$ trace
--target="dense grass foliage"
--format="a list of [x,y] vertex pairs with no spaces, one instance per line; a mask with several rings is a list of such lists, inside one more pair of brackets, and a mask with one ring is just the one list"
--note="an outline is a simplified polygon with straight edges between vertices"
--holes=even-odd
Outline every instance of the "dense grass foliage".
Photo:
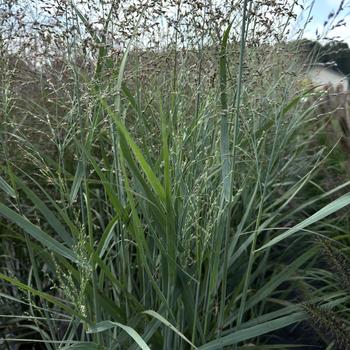
[[[327,168],[334,160],[330,144],[324,141],[324,126],[317,117],[320,101],[313,89],[302,87],[303,73],[295,54],[283,44],[259,45],[249,39],[259,24],[252,9],[255,2],[246,0],[236,10],[235,28],[228,24],[219,41],[181,50],[176,45],[157,51],[139,49],[133,35],[118,56],[112,54],[108,42],[91,34],[99,44],[96,57],[81,64],[80,48],[69,40],[67,58],[61,56],[59,63],[34,67],[26,76],[17,55],[3,54],[1,95],[0,252],[0,347],[11,350],[14,344],[28,344],[36,349],[242,349],[289,349],[293,346],[319,346],[329,349],[349,349],[348,310],[350,277],[347,258],[348,230],[345,207],[350,203],[349,184],[336,168]],[[80,10],[72,5],[77,23],[84,29],[87,20]],[[329,188],[321,182],[338,172],[339,179]],[[31,95],[26,88],[30,82],[35,93]]]

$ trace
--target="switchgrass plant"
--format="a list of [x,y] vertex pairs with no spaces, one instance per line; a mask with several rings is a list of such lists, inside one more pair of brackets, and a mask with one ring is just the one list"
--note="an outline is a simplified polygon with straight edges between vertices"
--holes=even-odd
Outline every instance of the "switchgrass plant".
[[[350,204],[349,193],[330,201],[331,196],[349,185],[342,184],[328,192],[319,190],[310,197],[308,190],[317,186],[313,180],[326,155],[323,149],[311,146],[309,130],[315,106],[303,102],[310,92],[298,89],[299,68],[293,64],[292,55],[271,44],[260,49],[246,47],[251,22],[251,1],[245,1],[240,14],[240,45],[230,42],[231,24],[224,33],[220,44],[210,48],[202,47],[194,66],[192,52],[165,51],[172,66],[161,66],[160,71],[142,71],[142,57],[130,42],[117,62],[108,53],[108,44],[102,41],[93,73],[83,69],[76,63],[75,46],[70,43],[67,67],[71,79],[65,86],[71,99],[65,102],[65,114],[53,123],[52,112],[43,105],[39,107],[47,122],[43,127],[50,135],[57,153],[41,150],[20,131],[10,132],[11,121],[7,120],[3,140],[12,137],[34,165],[29,171],[6,155],[2,166],[0,215],[4,218],[1,223],[1,250],[10,247],[13,263],[4,255],[1,259],[1,291],[2,345],[9,348],[13,343],[30,342],[44,345],[48,349],[214,349],[251,347],[256,349],[291,348],[287,338],[272,346],[271,333],[307,319],[308,311],[295,296],[301,281],[311,277],[319,249],[310,237],[320,232],[328,216]],[[332,308],[344,302],[344,295],[325,294],[325,307]],[[210,62],[202,60],[208,54],[218,78],[209,79],[205,69]],[[76,19],[86,25],[84,16],[76,10]],[[257,68],[253,56],[261,60]]]

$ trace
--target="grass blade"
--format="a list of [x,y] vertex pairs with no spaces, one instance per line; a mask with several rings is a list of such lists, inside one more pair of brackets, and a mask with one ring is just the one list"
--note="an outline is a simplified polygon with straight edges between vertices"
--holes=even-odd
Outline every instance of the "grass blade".
[[133,338],[135,342],[139,345],[142,350],[151,350],[141,337],[134,329],[130,327],[117,322],[107,321],[103,321],[90,328],[87,332],[88,333],[98,333],[117,327],[123,329],[129,336]]
[[[222,349],[227,346],[230,346],[249,339],[253,339],[261,335],[266,334],[304,320],[308,318],[307,313],[301,311],[294,314],[283,317],[248,328],[232,332],[232,334],[223,337],[210,342],[200,347],[199,346],[199,350],[215,350]],[[240,325],[243,329],[244,324]]]
[[27,233],[52,251],[70,260],[75,263],[80,264],[76,254],[70,249],[65,246],[44,232],[37,226],[32,223],[26,218],[18,214],[1,203],[0,204],[0,215],[6,218],[20,227]]
[[13,198],[16,198],[16,194],[13,188],[0,176],[0,188],[6,193]]
[[147,310],[142,313],[144,313],[151,316],[155,318],[171,329],[173,331],[188,343],[192,348],[197,349],[197,347],[186,337],[175,327],[163,317],[158,313],[152,310]]
[[350,193],[347,193],[324,207],[311,216],[287,231],[280,235],[276,237],[256,251],[260,251],[272,246],[276,244],[289,237],[295,233],[311,225],[312,224],[317,222],[334,213],[350,204]]

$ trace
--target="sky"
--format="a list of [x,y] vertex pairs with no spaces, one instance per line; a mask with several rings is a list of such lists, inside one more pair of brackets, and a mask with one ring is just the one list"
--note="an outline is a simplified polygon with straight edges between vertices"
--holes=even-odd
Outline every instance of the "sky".
[[[341,0],[315,0],[311,14],[313,18],[307,28],[305,32],[305,37],[311,39],[316,39],[316,29],[320,33],[324,33],[324,23],[327,19],[329,14],[333,11],[335,12],[338,10]],[[350,45],[350,0],[345,0],[344,5],[344,10],[339,15],[338,19],[344,19],[346,25],[334,29],[327,33],[326,37],[337,37],[338,40],[342,40],[346,42]]]

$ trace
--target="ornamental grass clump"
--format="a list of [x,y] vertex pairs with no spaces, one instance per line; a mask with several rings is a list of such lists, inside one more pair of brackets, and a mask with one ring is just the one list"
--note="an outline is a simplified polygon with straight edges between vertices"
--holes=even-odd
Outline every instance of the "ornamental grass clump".
[[[205,2],[171,1],[167,5],[156,2],[60,2],[40,9],[49,15],[37,18],[45,29],[37,39],[48,52],[34,51],[36,57],[47,58],[33,63],[34,80],[39,82],[40,104],[34,95],[22,100],[11,75],[3,75],[8,87],[2,90],[1,98],[13,100],[13,109],[3,108],[4,127],[1,132],[2,153],[0,185],[1,195],[0,257],[2,344],[7,347],[23,342],[43,345],[48,349],[208,349],[251,347],[288,349],[288,338],[275,343],[275,335],[310,317],[304,306],[294,300],[296,282],[301,283],[311,275],[320,250],[311,236],[322,229],[329,216],[350,204],[350,194],[330,198],[349,184],[342,184],[328,192],[317,187],[314,180],[328,150],[315,144],[309,130],[314,124],[316,101],[310,105],[303,102],[312,91],[299,88],[302,73],[287,44],[282,43],[295,12],[276,2],[246,0],[213,5]],[[28,34],[36,32],[36,24],[32,23],[31,31],[24,31],[23,42],[29,47]],[[39,143],[32,135],[35,127],[43,137]],[[343,301],[342,296],[333,297],[331,307]],[[11,259],[6,259],[5,250],[11,251]]]

